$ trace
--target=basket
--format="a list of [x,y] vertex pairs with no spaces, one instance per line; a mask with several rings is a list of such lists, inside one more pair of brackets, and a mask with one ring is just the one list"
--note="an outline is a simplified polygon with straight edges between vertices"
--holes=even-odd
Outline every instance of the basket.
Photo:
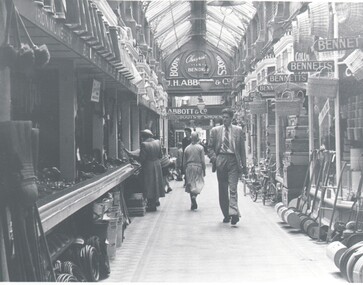
[[347,57],[344,61],[348,68],[352,73],[354,77],[358,80],[362,80],[363,78],[363,53],[360,49],[356,49],[348,56]]
[[264,100],[257,100],[249,103],[249,108],[251,113],[254,114],[262,114],[267,113],[266,101]]
[[338,21],[339,25],[339,32],[342,37],[347,37],[352,36],[356,37],[359,34],[363,33],[363,27],[361,23],[363,16],[363,3],[355,2],[351,2],[349,3],[336,3],[335,6]]
[[313,2],[309,4],[310,20],[310,27],[311,35],[320,36],[318,37],[328,38],[329,36],[329,31],[331,31],[330,25],[331,27],[331,25],[329,9],[329,3],[327,2],[322,2],[318,1],[320,2]]
[[283,92],[280,98],[276,98],[275,105],[275,110],[277,115],[280,116],[299,115],[301,110],[302,104],[302,103],[301,99],[295,98],[293,96],[291,91],[285,90],[287,91]]
[[314,76],[314,75],[310,76],[308,79],[307,95],[310,96],[318,97],[331,98],[335,98],[337,93],[338,83],[339,85],[339,79],[338,79],[331,77],[321,77],[321,73],[324,69],[323,67],[323,69]]
[[297,51],[305,52],[309,52],[314,42],[313,37],[310,32],[310,21],[308,11],[305,12],[300,14],[296,17],[297,21],[297,42],[296,46],[299,50]]

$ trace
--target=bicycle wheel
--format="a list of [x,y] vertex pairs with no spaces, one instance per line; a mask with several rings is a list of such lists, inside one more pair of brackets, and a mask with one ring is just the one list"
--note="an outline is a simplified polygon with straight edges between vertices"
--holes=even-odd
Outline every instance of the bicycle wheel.
[[255,188],[253,187],[251,187],[250,190],[250,196],[253,202],[256,202],[258,194]]

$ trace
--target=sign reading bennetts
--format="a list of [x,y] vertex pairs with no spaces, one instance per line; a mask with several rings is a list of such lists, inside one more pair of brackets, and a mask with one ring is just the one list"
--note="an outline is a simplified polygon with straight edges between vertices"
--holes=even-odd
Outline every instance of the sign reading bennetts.
[[362,47],[363,42],[363,38],[335,38],[331,39],[319,39],[314,45],[314,49],[318,51],[319,52],[330,51],[334,51],[352,49],[356,49],[360,47]]
[[270,83],[280,83],[293,82],[297,83],[298,82],[307,82],[308,78],[308,74],[304,73],[300,73],[302,74],[278,74],[270,75],[267,77],[267,81]]
[[288,63],[287,69],[292,72],[304,72],[319,71],[323,69],[327,69],[329,71],[334,71],[334,61],[293,61]]

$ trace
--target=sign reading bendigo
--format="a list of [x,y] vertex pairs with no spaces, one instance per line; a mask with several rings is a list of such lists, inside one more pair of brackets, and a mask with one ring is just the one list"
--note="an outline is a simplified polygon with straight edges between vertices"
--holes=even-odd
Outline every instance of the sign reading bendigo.
[[319,71],[323,69],[327,69],[329,71],[334,71],[334,61],[293,61],[288,63],[287,68],[289,71],[294,72],[304,72]]
[[299,73],[301,74],[278,74],[270,75],[267,77],[267,81],[270,83],[280,83],[293,82],[297,83],[298,82],[307,82],[308,78],[308,74],[304,73]]
[[180,120],[183,119],[212,119],[217,118],[222,116],[221,111],[222,111],[224,107],[220,106],[216,107],[212,106],[211,107],[207,106],[201,110],[196,106],[190,106],[186,107],[175,107],[167,108],[167,115],[168,119],[172,119],[176,118]]
[[332,39],[319,39],[314,45],[314,49],[318,51],[318,52],[331,51],[335,51],[351,49],[355,49],[359,48],[363,46],[363,38],[334,38]]

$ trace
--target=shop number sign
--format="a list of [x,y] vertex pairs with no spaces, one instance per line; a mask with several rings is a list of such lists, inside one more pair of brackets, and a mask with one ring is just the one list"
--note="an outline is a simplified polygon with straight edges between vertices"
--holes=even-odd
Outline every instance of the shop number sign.
[[294,83],[301,82],[307,82],[308,78],[308,74],[304,73],[300,73],[302,74],[280,74],[270,75],[267,77],[267,81],[270,83],[277,83],[296,82]]
[[100,94],[101,82],[97,81],[98,80],[93,80],[92,90],[91,97],[91,101],[94,102],[99,102],[100,96]]
[[335,51],[351,49],[356,49],[363,46],[363,38],[334,38],[332,39],[319,39],[314,45],[314,49],[318,51],[319,52],[331,51]]
[[306,72],[319,71],[323,69],[327,69],[329,71],[334,71],[334,61],[293,61],[288,63],[287,69],[292,72]]

